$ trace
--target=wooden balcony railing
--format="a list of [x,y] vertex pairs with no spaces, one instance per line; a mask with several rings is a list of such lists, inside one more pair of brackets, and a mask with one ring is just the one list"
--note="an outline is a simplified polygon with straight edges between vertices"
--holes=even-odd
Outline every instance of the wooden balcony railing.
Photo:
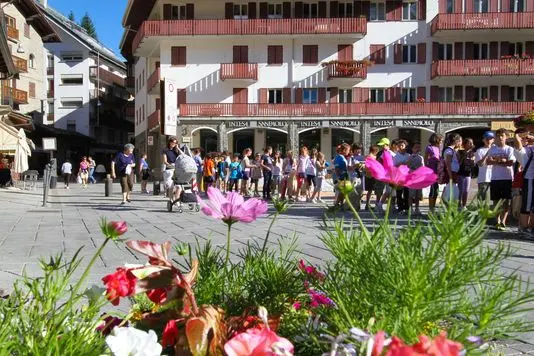
[[360,62],[362,61],[352,61],[340,62],[339,61],[335,62],[327,63],[328,79],[343,78],[352,78],[365,79],[367,76],[367,67]]
[[15,40],[19,40],[19,30],[14,27],[7,25],[7,35],[9,39]]
[[24,59],[16,56],[14,55],[12,55],[13,60],[16,68],[21,72],[25,72],[24,73],[28,72],[27,60]]
[[47,98],[54,98],[54,90],[52,87],[52,89],[47,91]]
[[190,36],[213,35],[219,36],[228,35],[294,35],[317,34],[330,34],[334,35],[355,33],[364,34],[367,32],[367,20],[364,18],[316,18],[314,19],[251,19],[241,20],[237,19],[191,20],[164,20],[144,21],[140,27],[132,43],[132,51],[134,54],[140,44],[145,37],[166,36]]
[[433,35],[436,31],[443,30],[475,30],[498,29],[534,29],[534,12],[501,12],[497,13],[465,13],[439,14],[431,21],[431,32]]
[[258,80],[258,63],[222,63],[220,70],[220,79],[224,81],[224,80],[229,79],[243,79]]
[[100,67],[93,66],[89,68],[90,70],[90,77],[94,79],[98,79],[101,81],[111,84],[115,84],[119,86],[125,87],[125,78],[123,78],[116,74],[110,72]]
[[148,116],[147,121],[147,126],[148,130],[149,130],[159,125],[160,121],[160,110],[157,110],[152,113],[152,114]]
[[27,104],[28,102],[28,93],[25,91],[19,89],[13,88],[6,86],[4,86],[3,91],[3,98],[6,100],[10,100],[8,99],[12,98],[14,103],[19,104]]
[[147,92],[149,92],[160,83],[161,75],[161,71],[159,67],[155,69],[155,70],[150,76],[147,80]]
[[432,63],[432,78],[443,76],[487,76],[526,75],[534,75],[534,59],[494,59],[492,60],[440,60]]
[[534,102],[432,102],[430,103],[359,103],[337,104],[224,104],[180,104],[180,116],[189,117],[233,116],[290,117],[315,116],[352,116],[375,115],[482,115],[495,114],[499,115],[514,114],[522,114],[533,107]]

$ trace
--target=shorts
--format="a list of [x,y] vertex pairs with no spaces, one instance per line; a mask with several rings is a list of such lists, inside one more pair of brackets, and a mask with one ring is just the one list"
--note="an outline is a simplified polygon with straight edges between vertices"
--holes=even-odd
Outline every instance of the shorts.
[[523,179],[523,186],[521,194],[522,199],[521,208],[521,214],[525,214],[534,213],[534,179]]
[[84,170],[82,170],[80,174],[80,177],[83,179],[87,179],[88,177],[88,171]]
[[434,183],[430,186],[429,199],[434,199],[434,200],[438,198],[439,194],[439,183],[435,182],[437,183]]
[[279,185],[281,182],[281,176],[279,175],[275,175],[277,176],[272,176],[272,182],[271,184],[275,185]]
[[127,175],[125,174],[120,176],[120,184],[122,192],[123,193],[128,193],[132,191],[133,187],[133,180],[131,175]]
[[169,189],[173,187],[174,183],[173,181],[174,169],[167,169],[163,171],[163,180],[165,187],[165,189]]
[[306,178],[308,186],[314,185],[313,186],[315,187],[317,185],[316,180],[316,176],[314,175],[307,175]]
[[412,199],[416,199],[420,201],[424,198],[423,197],[422,189],[409,189],[409,198]]
[[511,196],[512,190],[512,180],[492,180],[490,184],[490,199],[495,202],[502,200],[509,200],[513,197]]
[[148,179],[150,175],[149,170],[147,169],[143,169],[141,173],[141,180],[144,181],[148,180]]
[[241,179],[245,181],[246,181],[250,178],[249,177],[247,172],[243,171],[242,174],[242,175]]

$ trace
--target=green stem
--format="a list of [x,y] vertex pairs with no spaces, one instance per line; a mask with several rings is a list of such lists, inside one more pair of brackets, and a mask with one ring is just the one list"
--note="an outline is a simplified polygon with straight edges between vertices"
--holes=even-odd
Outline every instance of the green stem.
[[345,194],[345,201],[353,213],[353,214],[358,221],[358,224],[359,222],[361,228],[364,229],[365,227],[363,222],[360,216],[353,205],[348,197],[348,193],[346,196]]
[[225,260],[225,268],[227,275],[228,273],[228,267],[230,255],[230,251],[231,233],[231,227],[232,223],[228,221],[227,226],[228,226],[227,233],[226,255]]
[[264,254],[267,244],[271,231],[271,229],[279,214],[280,213],[276,212],[273,217],[273,219],[272,219],[268,229],[267,232],[263,245],[261,252],[262,256]]

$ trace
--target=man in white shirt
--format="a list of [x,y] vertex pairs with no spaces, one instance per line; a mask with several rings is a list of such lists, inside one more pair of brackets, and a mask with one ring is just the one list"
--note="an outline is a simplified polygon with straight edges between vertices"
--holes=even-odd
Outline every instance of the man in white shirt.
[[523,130],[517,130],[515,134],[515,142],[516,148],[514,152],[517,159],[521,164],[523,177],[522,198],[521,211],[519,221],[519,227],[518,232],[523,233],[527,233],[533,231],[534,223],[534,150],[534,136]]
[[506,231],[506,221],[509,211],[510,201],[512,197],[513,165],[516,160],[513,148],[506,145],[507,133],[505,129],[498,129],[496,133],[495,145],[488,150],[485,163],[492,166],[490,189],[490,197],[495,205],[502,200],[502,209],[497,218],[497,223],[496,228],[502,231]]
[[494,141],[495,135],[492,131],[488,131],[484,133],[483,138],[484,146],[480,148],[476,151],[475,158],[475,163],[479,168],[477,180],[478,187],[477,198],[484,201],[489,202],[489,191],[491,179],[491,167],[486,163],[487,154],[492,145]]
[[64,185],[65,189],[70,189],[69,187],[69,183],[72,172],[72,165],[69,161],[68,158],[63,164],[61,168],[61,170],[63,177],[64,181]]

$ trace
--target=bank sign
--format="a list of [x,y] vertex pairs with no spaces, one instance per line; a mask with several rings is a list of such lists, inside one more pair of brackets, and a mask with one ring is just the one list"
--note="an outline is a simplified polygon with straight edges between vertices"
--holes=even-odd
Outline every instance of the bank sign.
[[176,135],[178,119],[177,94],[177,89],[175,81],[166,78],[163,82],[163,88],[164,109],[162,113],[161,112],[162,118],[163,134],[165,135],[172,136]]

